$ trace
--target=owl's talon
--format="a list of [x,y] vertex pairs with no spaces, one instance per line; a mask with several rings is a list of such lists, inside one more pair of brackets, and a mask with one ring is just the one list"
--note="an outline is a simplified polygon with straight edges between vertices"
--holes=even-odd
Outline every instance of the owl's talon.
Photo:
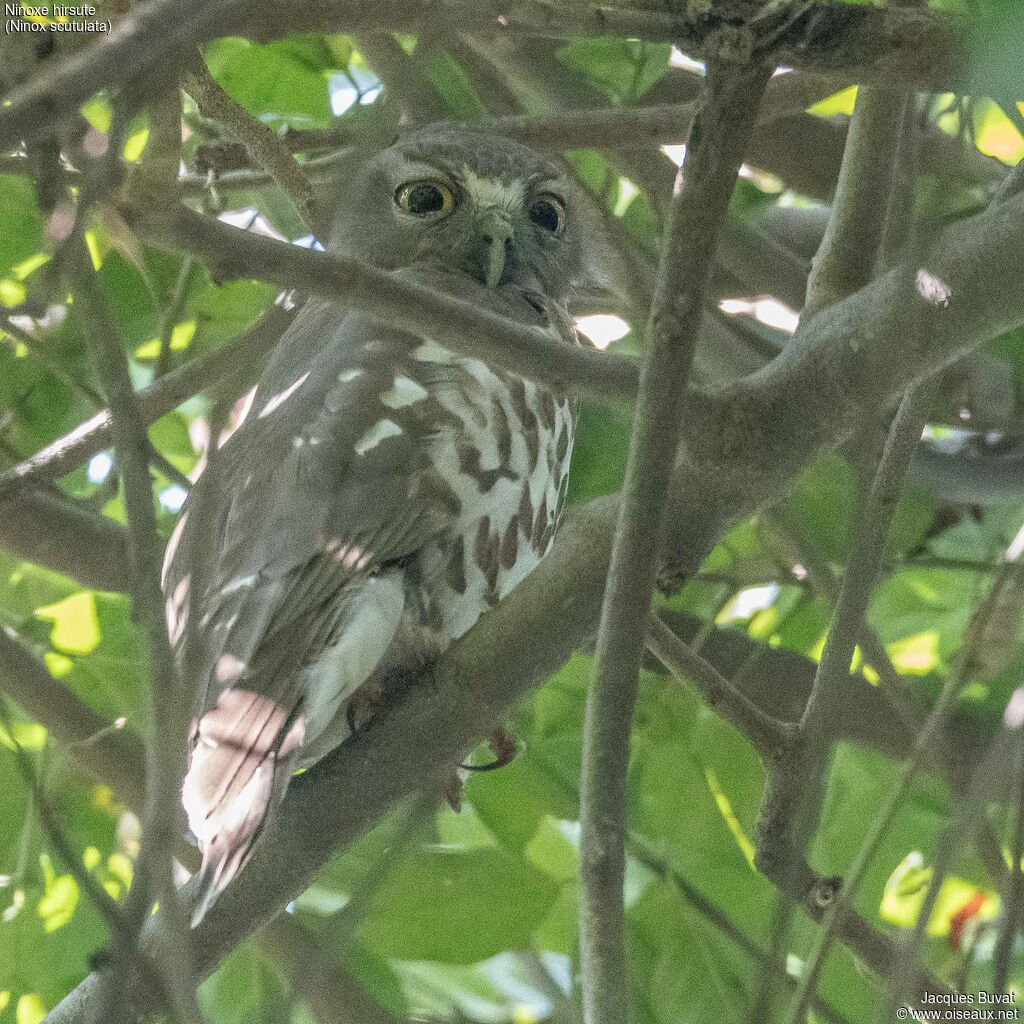
[[467,771],[482,772],[493,771],[506,766],[514,760],[518,752],[518,744],[513,734],[503,727],[499,727],[490,733],[488,737],[488,744],[495,755],[495,759],[491,762],[482,765],[462,764],[459,766]]

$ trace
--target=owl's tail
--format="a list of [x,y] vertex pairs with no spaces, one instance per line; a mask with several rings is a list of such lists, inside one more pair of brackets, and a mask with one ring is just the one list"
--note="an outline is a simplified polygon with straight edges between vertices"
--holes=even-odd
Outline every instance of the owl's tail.
[[199,924],[223,891],[248,862],[269,819],[283,797],[291,775],[294,758],[303,740],[304,724],[301,713],[289,713],[270,698],[248,690],[228,688],[219,695],[217,705],[199,719],[189,769],[183,784],[183,802],[190,828],[197,839],[203,862],[195,877],[193,926]]

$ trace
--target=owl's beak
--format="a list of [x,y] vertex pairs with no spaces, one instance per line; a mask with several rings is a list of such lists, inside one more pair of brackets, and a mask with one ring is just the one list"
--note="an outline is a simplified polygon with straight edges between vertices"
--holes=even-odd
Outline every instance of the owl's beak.
[[514,233],[513,226],[504,210],[494,207],[486,207],[481,209],[476,219],[477,230],[487,246],[486,285],[492,288],[497,286],[501,279],[504,271],[507,253],[507,246]]

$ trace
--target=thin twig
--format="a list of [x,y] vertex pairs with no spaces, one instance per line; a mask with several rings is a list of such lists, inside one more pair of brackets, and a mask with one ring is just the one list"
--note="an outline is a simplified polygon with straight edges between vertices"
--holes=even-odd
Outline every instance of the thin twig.
[[653,614],[648,622],[647,645],[649,649],[673,675],[682,681],[689,681],[700,691],[706,703],[739,730],[763,756],[773,756],[796,736],[796,726],[773,717],[752,702],[712,665],[683,641],[663,622]]
[[664,243],[648,331],[648,345],[633,430],[622,503],[597,642],[597,660],[586,709],[581,800],[581,970],[586,1024],[619,1024],[628,1019],[628,986],[625,967],[623,891],[625,784],[632,714],[662,531],[661,519],[681,430],[683,405],[717,236],[770,72],[767,68],[714,63],[709,73],[706,95],[691,132],[687,156],[680,170]]
[[[773,961],[768,951],[753,940],[729,918],[728,914],[668,863],[657,855],[648,842],[637,833],[630,832],[627,837],[627,846],[630,856],[661,878],[672,883],[685,901],[690,906],[755,963],[770,970],[780,970],[780,978],[787,988],[795,989],[798,981],[785,972],[785,964],[779,965]],[[852,1024],[849,1020],[834,1007],[818,997],[812,1004],[816,1016],[837,1024]]]
[[[939,839],[927,891],[912,932],[892,970],[888,1020],[903,1000],[916,970],[920,947],[924,940],[926,929],[954,855],[966,838],[974,833],[982,822],[994,790],[1006,784],[1005,764],[1015,744],[1021,744],[1020,722],[1011,722],[1006,715],[1003,729],[992,744],[988,754],[973,776],[970,786],[959,802],[957,811]],[[951,678],[958,691],[968,682],[991,621],[997,612],[1005,589],[1019,583],[1024,574],[1024,545],[1018,544],[1023,528],[1005,553],[1000,571],[969,623]]]
[[335,952],[336,938],[334,928],[328,941],[294,914],[282,914],[263,929],[259,937],[260,947],[282,970],[297,995],[308,1004],[313,1021],[319,1024],[408,1024],[407,1019],[396,1015],[368,996],[358,982],[343,965]]
[[17,740],[7,699],[0,694],[0,721],[12,746],[19,771],[31,795],[41,823],[54,849],[64,865],[107,923],[115,939],[127,950],[134,946],[134,934],[130,932],[122,909],[99,883],[95,876],[82,866],[81,857],[77,856],[43,790],[27,752]]
[[[849,559],[836,599],[825,645],[799,727],[799,738],[770,768],[759,824],[758,866],[780,884],[784,899],[804,899],[809,877],[802,875],[807,838],[816,826],[824,777],[839,714],[840,684],[848,678],[854,651],[864,632],[868,602],[880,572],[891,519],[903,480],[924,425],[920,404],[926,410],[931,390],[916,405],[905,395],[883,451],[872,456],[880,459],[875,477],[859,511]],[[817,314],[866,286],[878,270],[893,203],[897,170],[903,166],[903,151],[892,139],[899,140],[910,100],[905,93],[880,85],[861,89],[847,139],[831,214],[810,274],[802,321],[812,321]],[[870,431],[860,443],[874,446]],[[829,578],[830,567],[824,566],[821,583]],[[771,992],[764,997],[770,1007]]]
[[985,758],[978,764],[970,785],[958,802],[956,812],[939,837],[935,847],[927,889],[912,932],[901,945],[889,968],[890,985],[885,1007],[878,1019],[886,1022],[894,1020],[897,1008],[905,1003],[907,992],[913,988],[913,977],[918,968],[919,950],[924,941],[945,879],[952,865],[953,858],[962,845],[976,830],[993,798],[1006,783],[1006,759],[1012,755],[1012,737],[1007,730],[997,736]]
[[0,688],[31,716],[45,725],[49,734],[69,747],[79,762],[98,779],[110,785],[118,798],[133,809],[141,808],[144,789],[144,748],[135,735],[126,729],[118,728],[82,701],[74,692],[51,676],[45,667],[11,629],[0,629]]
[[97,406],[102,404],[101,398],[88,382],[63,367],[59,361],[49,350],[45,342],[34,334],[13,323],[9,315],[5,315],[0,318],[0,331],[6,334],[15,341],[19,342],[48,369],[51,374],[72,391],[77,393],[92,405]]
[[1024,897],[1024,868],[1021,863],[1024,856],[1024,738],[1018,729],[1016,735],[1014,773],[1014,809],[1015,825],[1010,848],[1010,863],[1002,900],[1002,918],[993,956],[993,991],[1002,993],[1007,990],[1013,947],[1019,928]]
[[[759,864],[773,879],[786,871],[787,862],[801,849],[808,819],[815,815],[816,800],[808,799],[808,780],[820,777],[837,723],[839,679],[847,677],[866,611],[880,568],[884,547],[904,476],[919,442],[933,390],[925,385],[921,392],[908,391],[892,426],[866,505],[855,530],[850,557],[828,632],[828,636],[800,725],[800,742],[778,763],[769,776],[759,828]],[[796,878],[791,885],[782,884],[799,896]]]
[[76,854],[46,796],[28,754],[16,738],[6,697],[0,695],[0,724],[4,728],[13,747],[18,768],[32,797],[33,803],[41,825],[60,860],[109,927],[112,944],[116,952],[125,962],[125,967],[138,970],[146,984],[166,998],[166,989],[150,958],[136,948],[136,933],[129,921],[123,907],[116,903]]
[[[170,372],[139,392],[136,397],[141,418],[148,426],[202,390],[215,386],[239,393],[252,383],[264,358],[294,319],[297,311],[276,306],[268,310],[253,328],[215,351],[200,357]],[[46,446],[28,459],[0,474],[0,499],[46,484],[68,473],[111,444],[112,424],[110,410],[103,410],[66,435]]]
[[802,1024],[817,987],[819,977],[844,916],[849,912],[855,895],[889,827],[893,822],[922,762],[928,758],[930,749],[962,687],[962,680],[952,677],[947,682],[917,737],[910,755],[904,762],[894,784],[871,826],[853,861],[844,874],[843,887],[827,910],[823,925],[809,954],[805,959],[799,985],[786,1018],[786,1024]]
[[155,380],[163,377],[170,370],[173,354],[171,345],[173,332],[184,309],[187,300],[190,281],[197,261],[189,254],[183,260],[168,302],[161,317],[161,327],[159,339],[160,345],[154,371]]

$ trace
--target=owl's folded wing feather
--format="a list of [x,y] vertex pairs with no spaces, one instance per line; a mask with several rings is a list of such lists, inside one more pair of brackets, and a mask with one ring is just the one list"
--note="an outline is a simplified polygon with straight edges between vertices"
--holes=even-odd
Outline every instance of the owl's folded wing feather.
[[[279,347],[286,353],[265,373],[248,419],[215,459],[216,484],[199,480],[164,573],[169,625],[181,665],[194,669],[197,694],[191,758],[183,795],[189,823],[203,853],[197,921],[248,858],[270,812],[283,795],[306,730],[304,673],[356,623],[369,635],[366,643],[353,643],[352,669],[339,673],[331,699],[337,706],[364,680],[381,656],[399,621],[404,596],[398,584],[386,585],[389,570],[444,527],[454,512],[443,488],[433,486],[423,422],[380,403],[393,386],[394,367],[418,341],[335,308],[317,305],[310,316],[300,317]],[[195,534],[199,528],[215,537],[214,565],[196,567],[211,545]],[[192,574],[205,580],[202,594],[189,594]]]

